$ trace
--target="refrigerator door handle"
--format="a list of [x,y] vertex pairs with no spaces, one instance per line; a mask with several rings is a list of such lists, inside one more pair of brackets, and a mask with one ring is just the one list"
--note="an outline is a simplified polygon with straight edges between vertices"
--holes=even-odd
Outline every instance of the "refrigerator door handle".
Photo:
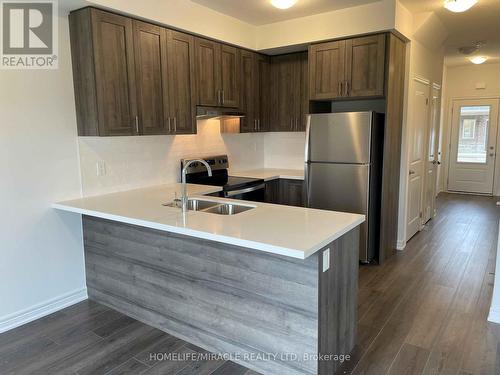
[[305,162],[308,163],[306,162],[310,161],[309,149],[310,141],[310,133],[311,119],[311,115],[309,115],[307,116],[306,125],[306,130],[305,149]]
[[309,172],[310,167],[310,163],[306,162],[305,165],[304,185],[305,193],[305,207],[308,208],[310,207],[310,170]]

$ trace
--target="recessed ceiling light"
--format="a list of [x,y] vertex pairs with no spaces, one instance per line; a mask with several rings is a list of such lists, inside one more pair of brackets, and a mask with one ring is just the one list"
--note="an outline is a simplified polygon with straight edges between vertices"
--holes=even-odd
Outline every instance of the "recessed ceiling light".
[[445,8],[453,12],[459,13],[460,12],[464,12],[468,10],[475,5],[478,1],[479,0],[445,0],[444,5]]
[[271,0],[271,4],[275,7],[281,9],[287,9],[293,6],[298,1],[296,0]]
[[477,64],[477,65],[482,64],[488,60],[489,59],[485,56],[473,56],[475,57],[470,57],[469,59],[472,63]]

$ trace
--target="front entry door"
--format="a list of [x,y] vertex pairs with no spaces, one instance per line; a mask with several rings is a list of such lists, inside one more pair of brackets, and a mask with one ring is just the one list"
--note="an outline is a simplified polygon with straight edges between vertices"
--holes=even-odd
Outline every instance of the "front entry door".
[[493,189],[496,147],[498,116],[498,99],[475,99],[471,100],[460,100],[454,101],[453,106],[451,143],[449,167],[448,190],[460,192],[488,194],[493,194]]

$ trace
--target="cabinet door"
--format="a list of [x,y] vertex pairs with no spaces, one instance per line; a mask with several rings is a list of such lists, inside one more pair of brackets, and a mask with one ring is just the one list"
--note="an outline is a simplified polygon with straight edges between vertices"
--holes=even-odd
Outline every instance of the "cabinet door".
[[266,56],[257,54],[255,57],[255,65],[256,75],[255,82],[257,82],[257,86],[254,98],[255,102],[257,125],[258,131],[264,132],[270,130],[269,112],[270,108],[270,65],[269,58]]
[[343,86],[345,79],[345,41],[330,42],[312,45],[309,48],[309,98],[312,100],[325,100],[338,98],[343,95]]
[[253,132],[257,131],[257,114],[258,108],[255,107],[257,102],[255,99],[258,89],[258,76],[256,76],[255,59],[254,53],[247,51],[241,51],[241,88],[240,109],[246,114],[245,117],[240,120],[241,128],[241,132]]
[[122,135],[134,135],[138,134],[137,122],[136,97],[133,40],[133,32],[132,19],[92,9],[92,33],[94,49],[95,72],[99,128],[99,135],[117,136]]
[[164,134],[168,133],[168,129],[165,125],[168,117],[168,108],[164,105],[169,103],[166,99],[168,94],[166,85],[164,88],[163,76],[166,75],[166,60],[162,58],[162,50],[166,50],[166,43],[164,29],[157,26],[139,21],[134,21],[134,45],[136,76],[137,98],[138,120],[140,134],[150,135],[153,134]]
[[300,72],[300,79],[301,83],[300,90],[300,101],[297,108],[299,109],[297,114],[298,118],[295,130],[302,132],[306,130],[307,116],[309,113],[309,85],[308,62],[308,52],[303,53],[299,56]]
[[177,134],[192,134],[196,133],[196,120],[195,115],[196,105],[195,92],[196,94],[195,65],[195,48],[194,37],[183,33],[171,30],[165,30],[167,37],[167,60],[168,72],[165,84],[168,86],[169,128],[172,133]]
[[271,131],[293,131],[296,119],[296,103],[298,103],[300,95],[300,70],[297,63],[297,58],[296,54],[290,54],[273,57],[271,65],[271,89],[272,95],[271,116],[272,120],[271,127]]
[[239,105],[241,68],[240,67],[240,59],[241,61],[240,49],[226,45],[221,45],[221,55],[220,60],[221,62],[220,66],[221,70],[220,76],[221,80],[221,105],[225,107],[232,107],[237,108]]
[[265,190],[265,201],[266,203],[277,204],[281,204],[280,199],[280,182],[279,178],[274,180],[268,181],[264,184],[266,185]]
[[196,69],[196,83],[198,95],[197,104],[209,106],[216,106],[221,105],[221,90],[220,86],[221,76],[220,78],[221,71],[220,65],[221,52],[220,54],[221,46],[219,43],[199,38],[195,38]]
[[385,50],[385,34],[376,35],[346,40],[346,82],[345,95],[352,97],[359,97],[380,96],[384,96]]
[[305,199],[304,192],[304,181],[300,180],[280,179],[280,203],[286,205],[302,207],[304,206]]

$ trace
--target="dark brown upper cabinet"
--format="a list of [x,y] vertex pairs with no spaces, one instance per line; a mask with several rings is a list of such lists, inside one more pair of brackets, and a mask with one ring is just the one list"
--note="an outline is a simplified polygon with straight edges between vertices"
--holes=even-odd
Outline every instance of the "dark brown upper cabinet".
[[370,36],[310,45],[309,50],[309,99],[314,100],[332,100],[340,98],[367,97],[384,96],[385,68],[385,34],[379,34]]
[[384,96],[385,68],[385,46],[386,34],[379,34],[365,37],[350,39],[346,40],[346,79],[347,83],[346,92],[349,97],[359,97]]
[[196,72],[198,92],[198,104],[206,106],[238,107],[240,98],[240,73],[241,55],[239,49],[212,41],[200,38],[196,38],[195,44],[196,48]]
[[72,58],[78,129],[78,134],[82,136],[107,136],[134,135],[138,134],[138,116],[136,98],[135,71],[133,43],[133,24],[131,19],[90,8],[86,8],[70,14],[70,23]]
[[308,86],[307,67],[307,52],[275,56],[271,58],[271,127],[270,131],[303,131],[305,128],[305,116],[308,112],[309,102],[307,91]]
[[256,132],[267,131],[269,127],[268,115],[269,85],[269,58],[265,56],[249,51],[241,50],[241,69],[240,108],[246,115],[241,120],[241,125],[240,132]]
[[195,67],[195,45],[193,36],[183,33],[171,30],[164,29],[167,36],[167,54],[166,58],[169,73],[164,75],[164,83],[168,88],[168,95],[166,107],[170,108],[170,113],[168,124],[171,133],[176,134],[192,134],[196,133],[196,100],[195,96],[196,90]]
[[167,62],[165,52],[167,45],[165,30],[160,27],[140,21],[134,21],[134,43],[135,59],[138,112],[138,132],[145,135],[158,134],[169,134],[168,124],[170,113],[170,104],[166,98],[168,97],[167,84],[163,79],[167,72]]
[[109,136],[175,134],[196,133],[195,112],[194,37],[154,25],[91,8],[85,8],[70,14],[71,45],[78,130],[79,136]]
[[310,96],[311,100],[334,99],[343,96],[343,85],[345,81],[345,41],[335,41],[326,43],[311,45],[309,48],[309,74]]

